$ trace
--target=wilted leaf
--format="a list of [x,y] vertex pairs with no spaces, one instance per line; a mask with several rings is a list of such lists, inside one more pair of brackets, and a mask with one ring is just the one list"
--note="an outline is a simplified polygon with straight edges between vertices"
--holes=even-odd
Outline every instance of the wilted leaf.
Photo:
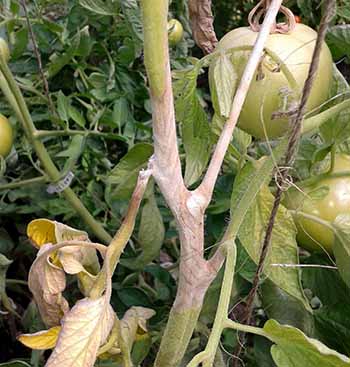
[[36,303],[39,309],[40,314],[44,322],[48,326],[58,326],[62,317],[69,309],[68,303],[62,295],[66,285],[65,274],[61,268],[52,264],[49,259],[51,252],[51,245],[48,244],[41,247],[33,264],[29,272],[28,283],[29,288],[33,294]]
[[[77,230],[59,222],[43,219],[37,219],[30,222],[27,228],[27,235],[35,246],[40,248],[42,245],[50,243],[55,244],[64,241],[74,240],[89,241],[88,234],[84,231]],[[95,274],[100,270],[98,259],[94,248],[74,246],[75,247],[67,247],[59,249],[55,258],[55,265],[62,265],[66,273],[72,274],[76,274],[89,271]],[[56,262],[58,258],[59,263]]]
[[329,348],[317,340],[308,337],[299,330],[293,327],[280,325],[274,320],[268,320],[263,329],[269,339],[275,343],[271,350],[272,355],[275,362],[279,367],[298,367],[302,366],[313,367],[348,367],[350,364],[350,359],[347,357]]
[[155,311],[151,309],[142,307],[131,307],[125,314],[123,318],[120,323],[122,337],[123,337],[124,341],[129,348],[131,350],[139,330],[140,330],[139,334],[143,334],[147,332],[146,321],[155,315]]
[[47,362],[46,367],[91,367],[94,365],[99,347],[106,341],[114,323],[115,315],[112,308],[109,303],[109,297],[106,295],[94,300],[87,298],[78,301],[72,309],[65,316],[62,320],[62,329],[56,346]]
[[87,240],[89,235],[84,231],[80,231],[58,222],[45,219],[37,219],[30,222],[27,227],[27,235],[32,242],[35,246],[40,248],[42,245],[50,243],[55,244],[63,241],[76,239],[83,240]]
[[61,327],[60,326],[56,326],[46,330],[41,331],[31,334],[21,334],[17,339],[23,344],[28,347],[32,349],[45,350],[54,348],[56,344]]

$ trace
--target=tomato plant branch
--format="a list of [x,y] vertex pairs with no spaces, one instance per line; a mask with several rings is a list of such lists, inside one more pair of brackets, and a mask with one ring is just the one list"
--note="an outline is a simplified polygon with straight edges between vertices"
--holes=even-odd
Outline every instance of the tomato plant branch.
[[[119,229],[109,244],[106,256],[108,257],[110,266],[109,270],[112,275],[119,261],[121,255],[131,236],[134,229],[136,217],[138,211],[147,186],[150,177],[152,173],[152,169],[148,169],[139,173],[139,177],[136,186],[132,195],[126,215]],[[102,270],[99,274],[90,293],[90,297],[95,299],[101,296],[105,287],[105,270]]]
[[[43,143],[40,141],[34,138],[34,136],[36,129],[31,117],[24,99],[18,86],[7,64],[4,59],[0,56],[0,87],[3,91],[9,102],[13,108],[19,120],[22,124],[28,138],[35,150],[41,163],[44,168],[47,175],[51,182],[57,182],[60,178],[60,173],[52,160]],[[111,240],[111,236],[106,231],[99,222],[97,222],[71,188],[67,188],[63,191],[63,195],[71,205],[82,218],[100,240],[107,243]]]
[[253,49],[240,82],[232,104],[230,115],[225,125],[218,141],[213,155],[203,181],[195,192],[202,197],[205,204],[205,209],[209,205],[216,181],[218,175],[227,150],[231,140],[234,129],[236,125],[248,91],[256,70],[263,56],[265,44],[272,28],[274,26],[276,17],[282,3],[282,0],[273,0],[268,10],[264,22]]
[[[286,155],[284,161],[284,167],[290,167],[293,163],[302,129],[302,122],[305,112],[308,99],[310,95],[313,82],[314,81],[319,63],[322,47],[330,21],[333,18],[335,6],[335,0],[328,0],[324,12],[321,22],[308,75],[303,90],[301,101],[298,110],[298,112],[293,122],[293,126],[289,140]],[[277,189],[266,232],[260,255],[258,266],[255,274],[251,291],[247,298],[246,311],[246,317],[245,322],[250,325],[253,311],[253,304],[257,291],[267,255],[270,246],[273,229],[278,210],[282,196],[282,185],[286,179],[290,169],[285,169],[277,178]],[[238,350],[237,357],[239,357],[244,341],[243,341]]]
[[72,130],[68,129],[70,130],[36,130],[33,134],[34,138],[42,138],[51,137],[68,136],[81,135],[86,137],[91,135],[94,136],[98,136],[102,138],[114,140],[118,140],[125,141],[125,138],[117,134],[111,133],[105,133],[95,130]]
[[45,176],[40,176],[42,177],[37,177],[25,180],[16,181],[4,184],[0,184],[0,191],[9,190],[34,184],[43,183],[47,182],[47,177]]

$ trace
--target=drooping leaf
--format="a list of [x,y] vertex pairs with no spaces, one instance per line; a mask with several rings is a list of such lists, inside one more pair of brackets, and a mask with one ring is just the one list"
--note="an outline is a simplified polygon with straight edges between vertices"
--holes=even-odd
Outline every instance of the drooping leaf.
[[91,367],[94,365],[99,347],[106,341],[114,323],[115,315],[109,303],[109,297],[103,296],[94,300],[87,298],[78,301],[72,309],[65,316],[61,321],[62,327],[56,346],[46,364],[46,367],[74,367],[78,366],[87,367]]
[[60,326],[56,326],[46,330],[41,331],[31,334],[21,334],[17,339],[23,344],[28,347],[32,349],[43,350],[51,349],[55,347],[61,327]]
[[[85,231],[77,230],[59,222],[45,219],[38,219],[30,222],[27,228],[27,235],[35,246],[40,248],[42,246],[49,243],[54,244],[64,241],[75,240],[85,241],[89,242],[88,235]],[[73,274],[89,271],[95,274],[99,271],[99,262],[94,248],[74,246],[72,247],[65,247],[58,250],[57,256],[66,273]]]
[[113,169],[108,177],[107,182],[109,186],[108,191],[108,196],[110,200],[121,199],[129,199],[136,184],[137,178],[139,173],[142,168],[145,168],[149,159],[153,153],[153,146],[150,144],[144,143],[140,143],[131,148],[128,152]]
[[274,360],[278,367],[298,367],[302,366],[315,367],[348,367],[350,364],[350,359],[347,357],[329,348],[317,340],[308,337],[299,330],[293,327],[280,325],[274,320],[268,320],[263,329],[269,339],[273,341],[276,345],[272,346],[271,353]]
[[64,271],[60,267],[53,265],[49,259],[51,245],[47,244],[40,247],[36,260],[33,263],[29,272],[28,283],[29,288],[33,294],[34,298],[39,309],[40,314],[45,324],[50,327],[59,325],[60,321],[63,316],[69,309],[68,303],[62,293],[66,286],[66,281]]
[[[264,275],[273,281],[277,286],[302,303],[307,310],[311,311],[309,304],[304,295],[300,279],[298,268],[289,268],[278,266],[274,266],[271,264],[298,264],[298,249],[296,241],[296,229],[292,217],[284,207],[280,205],[276,218],[272,234],[270,249],[267,255],[264,268]],[[270,215],[274,199],[268,188],[264,187],[260,192],[256,199],[255,203],[251,208],[245,217],[239,232],[239,239],[254,262],[258,264],[260,258],[261,248],[265,236],[265,232]]]
[[125,314],[123,318],[120,323],[121,333],[123,337],[124,342],[128,345],[130,352],[135,341],[138,333],[141,335],[147,332],[146,322],[155,315],[155,311],[151,309],[143,307],[131,307]]

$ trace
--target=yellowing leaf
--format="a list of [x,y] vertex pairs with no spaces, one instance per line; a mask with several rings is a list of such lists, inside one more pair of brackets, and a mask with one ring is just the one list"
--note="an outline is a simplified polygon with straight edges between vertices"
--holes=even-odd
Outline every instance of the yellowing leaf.
[[46,330],[41,331],[31,334],[21,334],[17,339],[23,344],[28,347],[32,349],[45,350],[54,348],[56,344],[61,327],[60,326],[56,326]]
[[39,248],[43,245],[49,243],[56,243],[55,228],[54,222],[46,219],[38,219],[30,222],[27,228],[27,235],[32,242],[34,246],[39,247]]
[[66,285],[65,274],[63,269],[54,265],[49,261],[49,257],[53,251],[52,250],[51,245],[43,245],[38,252],[36,260],[33,263],[29,272],[28,283],[29,288],[33,294],[34,298],[39,310],[41,316],[44,322],[48,326],[55,326],[59,324],[62,317],[69,309],[68,303],[63,296],[62,293]]
[[49,243],[55,244],[63,241],[75,239],[83,240],[87,240],[89,235],[84,231],[80,231],[58,222],[45,219],[37,219],[32,221],[31,221],[27,227],[27,234],[30,239],[35,246],[40,248],[43,245]]
[[131,351],[133,344],[137,337],[137,334],[141,334],[147,331],[146,324],[147,320],[155,315],[155,311],[151,309],[142,307],[138,307],[134,306],[129,309],[125,314],[123,318],[120,323],[121,331],[122,336],[130,351]]
[[114,323],[115,315],[112,308],[109,303],[109,297],[106,295],[95,300],[85,298],[77,302],[70,312],[65,315],[61,322],[62,328],[59,339],[55,348],[47,362],[46,367],[90,367],[94,366],[99,346],[105,343]]
[[[89,242],[88,235],[85,231],[77,230],[59,222],[43,219],[37,219],[30,222],[27,228],[27,234],[34,245],[39,248],[46,244],[56,244],[63,241],[76,240]],[[75,246],[60,249],[51,255],[51,259],[53,264],[64,268],[65,272],[69,274],[77,274],[81,272],[86,272],[88,275],[97,274],[100,269],[98,258],[96,254],[96,250],[93,248]]]

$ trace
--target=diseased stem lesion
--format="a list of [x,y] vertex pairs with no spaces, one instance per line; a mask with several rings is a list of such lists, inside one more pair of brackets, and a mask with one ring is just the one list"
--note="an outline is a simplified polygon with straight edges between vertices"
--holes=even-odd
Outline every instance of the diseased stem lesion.
[[176,297],[155,363],[155,367],[176,366],[180,363],[195,327],[205,294],[209,286],[217,274],[225,259],[224,246],[219,246],[213,257],[207,261],[204,257],[204,214],[211,200],[215,184],[241,110],[251,82],[264,51],[264,45],[276,18],[282,0],[274,0],[266,17],[265,22],[252,53],[233,102],[230,116],[225,125],[216,147],[203,181],[195,191],[189,191],[186,187],[183,179],[177,141],[174,105],[167,37],[167,22],[168,0],[141,0],[142,11],[144,26],[144,50],[145,62],[150,88],[153,118],[154,155],[153,166],[153,175],[173,214],[177,223],[181,245],[180,267],[178,288]]

